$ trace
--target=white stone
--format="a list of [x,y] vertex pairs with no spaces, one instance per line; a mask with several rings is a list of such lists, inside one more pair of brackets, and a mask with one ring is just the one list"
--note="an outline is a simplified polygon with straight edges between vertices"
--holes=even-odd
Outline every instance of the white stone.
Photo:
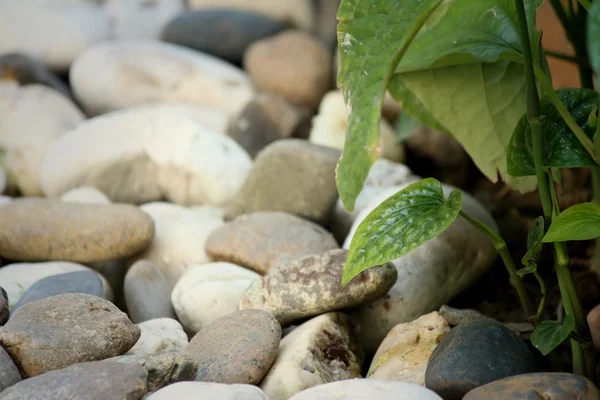
[[[437,310],[475,282],[487,272],[497,257],[497,253],[488,238],[460,216],[443,233],[400,258],[392,261],[398,271],[397,281],[387,295],[359,308],[353,313],[361,325],[369,328],[361,331],[364,349],[369,354],[373,354],[391,329],[398,324],[411,321],[424,314]],[[359,213],[343,246],[348,250],[354,233],[364,218],[383,201],[409,184],[405,184],[386,189],[372,200],[367,207]],[[467,193],[463,192],[462,210],[496,230],[497,226],[489,212],[473,197]],[[456,188],[444,184],[443,189],[446,197]]]
[[229,116],[237,115],[254,95],[254,88],[246,73],[235,66],[213,56],[180,46],[163,42],[144,40],[116,40],[98,44],[87,50],[75,60],[70,71],[70,80],[75,96],[91,116],[138,105],[163,102],[181,102],[225,110]]
[[304,30],[309,31],[313,28],[313,17],[314,11],[310,0],[234,0],[189,0],[189,4],[191,8],[229,8],[238,9],[261,13],[272,18],[285,23],[290,22],[299,28]]
[[[331,312],[311,319],[296,328],[283,338],[280,344],[278,355],[274,363],[261,382],[260,387],[268,395],[270,400],[286,400],[295,394],[311,387],[334,381],[354,378],[360,376],[362,360],[351,350],[355,348],[355,339],[347,326],[347,317],[344,313]],[[332,346],[336,348],[335,355],[325,352]]]
[[2,206],[7,204],[11,202],[13,198],[8,196],[0,195],[0,206]]
[[189,334],[194,334],[218,319],[237,311],[239,302],[243,294],[253,281],[260,279],[260,274],[237,265],[225,262],[216,262],[191,268],[177,283],[171,295],[172,303],[178,318]]
[[[345,139],[348,122],[348,111],[341,90],[334,90],[327,93],[323,98],[320,104],[318,113],[313,119],[309,139],[313,143],[343,150]],[[403,162],[405,157],[405,152],[403,144],[397,142],[396,136],[394,130],[385,119],[381,119],[380,124],[380,137],[379,156],[397,162]]]
[[[17,263],[4,266],[0,269],[0,287],[4,288],[7,293],[9,302],[9,309],[13,307],[27,290],[36,282],[41,279],[51,276],[72,272],[82,271],[91,269],[83,265],[70,262],[55,261],[53,262],[29,263]],[[103,282],[105,293],[105,297],[111,302],[113,298],[112,289],[104,277],[99,274]]]
[[425,386],[425,374],[428,361],[432,353],[443,338],[450,330],[449,323],[436,311],[424,315],[413,321],[396,325],[385,338],[379,347],[373,359],[366,378],[388,381],[396,381],[407,382]]
[[83,203],[100,204],[110,204],[111,202],[109,198],[103,193],[97,189],[92,187],[79,187],[69,191],[61,196],[61,200],[65,202]]
[[140,204],[165,199],[171,202],[184,205],[205,205],[219,207],[225,206],[237,193],[243,184],[252,165],[252,160],[242,147],[229,137],[210,130],[192,116],[180,111],[161,106],[144,106],[137,108],[110,113],[87,120],[55,142],[47,152],[42,164],[41,181],[44,193],[49,197],[57,197],[74,188],[81,186],[92,186],[102,191],[114,202],[120,202]]
[[118,39],[150,39],[159,40],[163,27],[174,17],[179,13],[185,10],[185,5],[183,0],[104,0],[104,10],[107,12],[112,24],[112,32],[114,37]]
[[15,184],[23,195],[30,196],[37,196],[42,194],[40,183],[40,170],[43,158],[48,148],[62,135],[80,124],[85,118],[81,111],[67,98],[61,93],[49,87],[36,84],[20,86],[15,82],[10,81],[0,82],[0,150],[6,151],[6,157],[4,167],[9,176],[8,184]]
[[415,384],[404,382],[389,382],[370,379],[350,379],[326,384],[311,388],[292,396],[289,400],[331,400],[335,399],[362,400],[443,400],[441,397],[431,390]]
[[146,400],[197,400],[201,399],[214,400],[271,400],[257,387],[252,385],[242,384],[227,384],[207,382],[179,382],[167,386],[145,397]]
[[95,43],[109,39],[111,35],[109,18],[95,2],[82,0],[5,0],[0,2],[0,53],[9,52],[21,52],[33,57],[54,70],[66,71],[77,56],[87,48]]
[[126,354],[129,355],[149,355],[172,351],[178,351],[184,349],[188,343],[188,338],[181,325],[178,321],[170,318],[158,318],[137,324],[141,331],[140,337],[136,343]]

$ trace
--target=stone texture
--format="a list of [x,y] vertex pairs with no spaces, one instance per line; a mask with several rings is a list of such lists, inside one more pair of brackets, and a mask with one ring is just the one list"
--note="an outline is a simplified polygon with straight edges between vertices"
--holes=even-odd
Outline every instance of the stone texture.
[[162,40],[195,49],[235,63],[240,63],[247,48],[256,41],[279,33],[286,27],[282,24],[262,14],[239,10],[222,8],[216,9],[194,10],[181,13],[166,25],[162,33]]
[[130,0],[126,1],[118,0],[105,0],[100,3],[103,5],[103,11],[108,14],[111,22],[113,37],[119,39],[140,39],[159,40],[162,29],[168,22],[181,12],[186,9],[186,0],[155,0],[151,1],[145,0]]
[[309,320],[296,328],[281,341],[277,358],[260,385],[261,389],[268,395],[270,400],[286,400],[305,389],[331,382],[359,377],[361,372],[362,352],[355,340],[356,336],[355,327],[351,325],[348,317],[342,313],[327,313]]
[[378,349],[372,361],[366,378],[387,381],[395,381],[408,382],[423,386],[425,385],[425,373],[428,361],[434,349],[442,339],[450,330],[448,323],[437,311],[422,316],[414,321],[397,325],[388,334]]
[[289,400],[328,400],[335,399],[370,400],[443,400],[437,394],[421,386],[415,384],[404,382],[388,382],[371,379],[349,379],[325,384],[307,389],[289,398]]
[[180,382],[168,386],[148,396],[146,400],[194,400],[203,399],[226,400],[270,400],[257,386],[242,384],[226,384],[206,382]]
[[279,95],[272,93],[260,93],[250,101],[238,116],[230,123],[228,134],[238,142],[253,159],[263,149],[276,140],[293,137],[301,137],[304,127],[310,123],[310,110],[291,104]]
[[109,198],[103,193],[99,190],[93,187],[85,186],[81,187],[75,188],[65,193],[61,196],[61,200],[65,202],[83,203],[100,204],[110,204],[111,202]]
[[154,223],[148,215],[132,205],[111,205],[66,203],[58,200],[36,199],[20,199],[0,208],[0,252],[4,257],[15,260],[38,261],[59,260],[79,262],[96,262],[122,258],[132,255],[146,248],[151,242],[154,232]]
[[588,324],[589,324],[595,350],[600,350],[600,305],[597,305],[588,312],[587,317]]
[[103,359],[126,353],[139,339],[140,329],[131,322],[124,313],[111,303],[98,297],[84,294],[62,294],[22,306],[10,319],[0,332],[0,343],[17,363],[24,375],[30,377],[39,375],[49,371],[60,369],[76,363]]
[[278,93],[294,104],[306,106],[312,109],[317,109],[322,98],[331,86],[332,76],[332,60],[330,52],[320,41],[305,32],[289,30],[268,38],[260,40],[251,45],[245,53],[243,63],[257,89],[261,91]]
[[222,227],[213,231],[206,241],[205,250],[212,259],[231,262],[254,270],[262,274],[266,273],[276,264],[295,260],[308,255],[339,248],[337,243],[330,233],[315,223],[285,212],[255,212],[235,218]]
[[188,338],[181,325],[177,320],[169,318],[160,318],[147,321],[137,324],[141,332],[139,339],[135,344],[127,353],[127,355],[144,356],[174,351],[183,350],[188,344]]
[[197,366],[191,358],[185,354],[176,351],[158,354],[141,356],[142,355],[128,355],[111,358],[110,361],[126,365],[138,365],[144,367],[147,372],[148,376],[147,382],[148,386],[148,392],[152,392],[174,383],[193,380],[197,370]]
[[8,354],[4,349],[0,347],[0,392],[4,391],[7,388],[21,381],[22,380],[21,375],[17,367],[11,358]]
[[326,220],[331,212],[337,198],[337,190],[335,182],[335,169],[341,153],[339,150],[316,145],[300,139],[284,139],[275,142],[265,148],[256,158],[253,166],[244,184],[234,200],[226,208],[226,218],[230,219],[240,215],[258,211],[283,211],[320,222]]
[[142,399],[147,390],[147,372],[143,367],[136,365],[124,365],[109,361],[96,361],[79,363],[56,371],[51,371],[39,376],[24,380],[1,393],[2,400],[44,400],[115,399],[138,400]]
[[485,384],[504,378],[521,374],[539,372],[540,366],[525,343],[507,328],[497,322],[481,320],[460,325],[452,329],[444,338],[432,353],[426,370],[425,379],[426,387],[436,392],[446,400],[460,400],[469,391]]
[[217,262],[194,267],[187,272],[177,283],[171,295],[172,304],[178,317],[188,334],[192,336],[218,319],[234,313],[238,311],[238,304],[243,294],[253,281],[260,279],[260,275],[255,272],[237,265],[224,262]]
[[344,287],[340,284],[348,250],[336,249],[301,258],[295,261],[280,263],[273,267],[266,276],[251,285],[240,300],[239,309],[263,309],[271,312],[283,327],[296,321],[331,311],[353,308],[383,296],[396,283],[397,271],[393,265],[387,264],[365,270]]
[[5,289],[1,287],[0,288],[0,327],[4,325],[7,321],[9,317],[9,302],[8,295]]
[[489,383],[472,390],[463,397],[463,400],[502,400],[506,399],[523,400],[536,400],[540,399],[549,400],[570,400],[574,399],[583,400],[598,400],[600,395],[595,385],[589,380],[582,376],[566,373],[534,373],[530,374],[524,374],[506,378]]
[[104,288],[103,283],[98,273],[91,271],[77,271],[43,278],[34,283],[23,295],[10,311],[13,313],[20,307],[25,304],[60,294],[71,293],[81,293],[104,298]]
[[135,323],[140,323],[149,320],[160,318],[171,318],[175,319],[175,313],[172,306],[170,297],[171,291],[168,283],[160,271],[151,262],[144,260],[139,260],[132,265],[125,275],[124,286],[124,296],[130,318]]
[[270,313],[260,310],[244,310],[219,319],[209,326],[197,333],[190,342],[185,352],[191,356],[198,365],[198,370],[195,381],[200,381],[233,384],[255,384],[259,383],[277,356],[277,352],[281,337],[281,327]]

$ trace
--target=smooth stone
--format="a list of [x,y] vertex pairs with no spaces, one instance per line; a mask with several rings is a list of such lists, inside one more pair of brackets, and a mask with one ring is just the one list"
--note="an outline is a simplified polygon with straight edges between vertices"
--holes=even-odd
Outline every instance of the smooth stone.
[[314,32],[319,38],[330,50],[337,49],[337,15],[341,0],[327,0],[325,1],[318,1],[313,3],[315,6],[315,21]]
[[44,299],[53,296],[66,293],[80,293],[104,298],[104,286],[99,274],[93,271],[78,271],[50,276],[37,281],[28,289],[14,306],[11,311],[12,314],[25,304]]
[[421,386],[412,383],[404,382],[389,382],[372,379],[347,379],[340,381],[334,382],[321,385],[307,389],[289,398],[289,400],[329,400],[334,398],[339,399],[366,400],[444,400],[433,392]]
[[366,378],[384,381],[398,381],[414,383],[421,386],[425,386],[425,374],[428,361],[433,351],[441,340],[451,330],[448,323],[437,311],[422,316],[414,321],[397,325],[390,331],[378,349],[372,361]]
[[[489,269],[497,257],[496,251],[487,237],[460,216],[444,232],[400,258],[392,261],[398,272],[396,283],[385,296],[361,307],[352,313],[360,325],[370,327],[361,331],[363,345],[367,354],[373,354],[391,329],[399,323],[409,322],[425,314],[435,311],[480,279]],[[369,204],[359,213],[343,246],[349,248],[354,232],[366,216],[377,206],[387,198],[410,184],[411,182],[386,189],[373,198]],[[463,192],[462,210],[471,216],[483,222],[493,229],[498,229],[496,223],[489,213],[477,200],[467,193]],[[443,190],[446,198],[455,187],[443,184]]]
[[498,380],[479,387],[468,392],[463,398],[463,400],[502,400],[506,399],[525,400],[536,400],[540,399],[549,400],[570,400],[574,399],[583,400],[599,400],[600,394],[596,386],[588,379],[582,376],[568,373],[533,373],[514,376]]
[[142,39],[159,40],[162,29],[167,25],[169,21],[186,9],[185,0],[114,0],[104,0],[103,9],[108,15],[111,21],[111,27],[113,38],[122,39]]
[[[7,175],[3,167],[1,165],[0,167],[0,197],[4,198],[6,196],[1,196],[2,192],[3,194],[5,190],[7,185]],[[2,205],[1,201],[0,204],[1,205]]]
[[244,310],[221,318],[200,331],[193,337],[185,351],[198,365],[198,370],[195,380],[199,381],[232,384],[258,384],[274,361],[277,356],[281,335],[281,327],[274,317],[270,313],[260,310]]
[[8,295],[5,289],[1,287],[0,288],[0,327],[4,325],[7,321],[9,318],[10,313],[9,310],[9,302]]
[[134,355],[117,356],[108,360],[127,365],[138,365],[144,367],[148,374],[148,392],[152,392],[174,383],[193,380],[197,369],[195,364],[190,357],[182,353],[176,351],[158,354],[141,356]]
[[114,202],[141,204],[156,201],[166,201],[182,205],[204,205],[218,207],[223,206],[235,196],[243,184],[252,166],[252,161],[246,152],[232,139],[216,130],[223,122],[222,114],[216,113],[212,122],[207,110],[170,104],[141,106],[114,112],[89,119],[61,137],[47,152],[42,164],[41,177],[42,188],[47,197],[57,197],[74,188],[82,186],[91,186],[100,190]]
[[139,260],[147,260],[153,263],[159,270],[172,288],[189,269],[192,265],[205,264],[212,261],[205,251],[205,243],[210,234],[224,224],[222,209],[210,207],[184,207],[179,205],[162,202],[155,202],[142,205],[140,209],[147,213],[153,218],[155,225],[155,234],[151,245],[146,250],[134,257]]
[[139,339],[135,344],[125,355],[144,356],[182,350],[188,345],[188,338],[181,325],[177,320],[169,318],[158,318],[137,324],[141,333]]
[[[11,309],[15,306],[26,291],[39,280],[44,278],[61,274],[79,271],[93,271],[92,269],[80,264],[68,262],[54,261],[56,262],[26,263],[16,263],[7,265],[0,268],[0,286],[5,289],[8,296],[8,304]],[[104,292],[104,298],[112,302],[113,291],[106,279],[102,276],[99,277],[103,280]]]
[[240,10],[221,8],[219,9],[204,9],[187,11],[172,19],[163,29],[161,38],[165,41],[198,50],[237,64],[241,62],[246,49],[254,42],[276,34],[285,29],[283,24],[262,14]]
[[217,320],[238,311],[238,304],[247,288],[255,281],[260,279],[260,275],[250,270],[231,263],[221,262],[215,262],[191,268],[177,283],[171,295],[172,303],[178,318],[189,334],[193,335]]
[[98,4],[89,1],[55,0],[50,4],[44,4],[49,2],[13,0],[0,1],[0,36],[2,40],[0,44],[0,53],[18,52],[26,54],[53,70],[60,71],[66,71],[76,57],[93,44],[109,39],[111,34],[109,17],[101,11]]
[[539,372],[541,369],[537,361],[525,343],[512,332],[501,324],[493,321],[480,320],[458,326],[452,329],[442,340],[432,353],[428,363],[425,375],[425,386],[434,391],[446,400],[460,400],[469,391],[483,385],[508,377],[528,373]]
[[110,302],[101,298],[84,294],[62,294],[24,305],[18,309],[0,331],[0,343],[17,363],[25,376],[30,377],[39,375],[49,371],[60,369],[76,363],[108,358],[126,353],[139,339],[140,329],[129,320],[126,315]]
[[150,245],[154,232],[154,222],[150,216],[132,205],[120,204],[103,205],[99,204],[66,203],[59,200],[39,199],[17,199],[0,208],[0,253],[5,257],[13,260],[34,261],[60,260],[78,262],[98,262],[124,258],[140,252]]
[[233,200],[225,209],[225,219],[231,219],[240,215],[260,211],[282,211],[297,215],[320,223],[328,218],[338,197],[337,188],[335,182],[335,169],[341,153],[339,150],[312,144],[305,140],[299,139],[282,139],[271,144],[258,154],[244,184]]
[[147,371],[139,365],[125,365],[109,361],[94,361],[75,364],[65,368],[21,381],[4,391],[0,396],[4,400],[47,400],[114,399],[141,400],[147,391]]
[[[349,113],[341,90],[336,89],[329,92],[323,97],[319,106],[318,114],[314,117],[309,139],[312,143],[343,150],[347,130]],[[398,142],[394,129],[385,119],[381,119],[380,124],[380,132],[379,157],[400,163],[404,162],[405,158],[405,152],[404,145]]]
[[200,399],[223,400],[270,400],[257,386],[242,384],[226,384],[206,382],[181,382],[173,384],[147,396],[146,400],[196,400]]
[[191,9],[202,9],[223,8],[235,10],[244,10],[259,13],[285,24],[290,24],[307,31],[312,29],[314,22],[313,7],[310,0],[295,0],[292,2],[277,0],[256,0],[252,1],[244,0],[187,0]]
[[75,104],[62,93],[50,87],[39,84],[32,84],[20,87],[16,82],[0,80],[0,146],[0,150],[6,151],[6,158],[2,167],[7,171],[9,188],[18,189],[23,196],[37,196],[42,195],[40,179],[40,171],[45,153],[58,138],[84,121],[85,117]]
[[297,260],[275,265],[263,278],[252,283],[243,295],[239,303],[239,309],[263,309],[272,313],[283,327],[299,320],[337,310],[351,309],[385,295],[394,284],[397,277],[397,272],[394,266],[388,263],[365,270],[343,288],[341,281],[348,250],[336,249],[301,258]]
[[124,297],[129,316],[134,323],[139,323],[150,320],[161,318],[176,318],[170,299],[171,294],[171,290],[168,283],[160,271],[151,262],[144,260],[139,260],[130,267],[125,276],[124,285]]
[[[17,367],[9,355],[4,349],[0,347],[0,392],[2,392],[9,387],[16,384],[22,380],[21,375]],[[2,397],[1,393],[0,397]]]
[[104,296],[107,300],[111,301],[120,308],[124,310],[123,287],[124,277],[127,271],[126,260],[112,260],[108,261],[85,264],[96,272],[108,282],[108,286],[113,289],[109,297]]
[[236,140],[248,153],[254,159],[259,152],[276,140],[300,136],[304,127],[310,123],[310,112],[306,108],[298,107],[290,103],[280,96],[273,93],[260,93],[248,103],[238,116],[232,120],[229,128],[228,135]]
[[89,115],[97,115],[138,105],[163,102],[180,102],[219,109],[232,116],[238,113],[254,95],[254,88],[246,73],[235,66],[213,56],[180,46],[164,42],[145,40],[114,40],[94,45],[76,59],[70,69],[70,80],[74,94]]
[[330,52],[319,40],[304,32],[288,30],[278,34],[255,42],[249,47],[244,56],[243,64],[255,87],[260,91],[278,93],[292,103],[308,107],[316,110],[319,106],[321,100],[331,86],[332,76],[332,60]]
[[352,326],[350,320],[345,314],[336,312],[321,315],[305,322],[282,339],[277,358],[259,386],[267,394],[270,400],[286,400],[305,389],[331,382],[359,377],[361,372],[362,352],[355,340],[356,327]]
[[41,84],[54,89],[70,99],[73,100],[70,90],[67,84],[43,65],[31,57],[23,53],[13,52],[0,55],[0,79],[7,79],[16,81],[21,85]]
[[600,305],[597,305],[588,312],[587,317],[587,321],[589,325],[593,341],[593,345],[596,350],[600,350]]
[[285,212],[254,212],[236,218],[211,233],[205,243],[206,252],[214,260],[231,262],[254,270],[261,274],[266,274],[275,264],[292,261],[303,257],[340,247],[330,233],[320,226],[310,221]]
[[65,202],[81,203],[94,204],[110,204],[111,202],[109,198],[103,193],[99,190],[93,187],[78,187],[80,188],[75,188],[65,193],[61,196],[61,200]]

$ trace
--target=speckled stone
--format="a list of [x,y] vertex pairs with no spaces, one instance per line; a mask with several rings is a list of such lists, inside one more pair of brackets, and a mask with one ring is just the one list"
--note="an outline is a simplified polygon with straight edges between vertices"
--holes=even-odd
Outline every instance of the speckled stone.
[[7,388],[21,381],[22,380],[21,375],[17,367],[11,358],[8,354],[4,349],[0,347],[0,392],[4,391]]
[[312,222],[285,212],[254,212],[237,218],[212,232],[206,242],[205,248],[210,257],[214,260],[231,262],[254,270],[262,274],[267,273],[273,265],[298,259],[302,257],[338,248],[339,246],[331,234],[320,226]]
[[274,317],[270,313],[260,310],[243,310],[225,317],[221,318],[195,335],[184,352],[190,355],[198,365],[198,370],[195,381],[200,381],[233,384],[255,384],[259,383],[277,356],[278,348],[281,337],[281,327]]
[[309,256],[290,262],[277,264],[260,280],[256,281],[246,290],[239,304],[239,309],[264,309],[272,312],[283,327],[301,319],[337,310],[350,309],[383,296],[395,283],[397,276],[396,268],[390,264],[386,264],[365,270],[343,288],[341,284],[343,270],[348,250],[336,249]]
[[100,204],[86,204],[68,203],[57,200],[31,198],[16,200],[0,208],[0,252],[4,257],[17,261],[47,261],[58,260],[78,262],[99,262],[128,257],[144,249],[151,243],[154,233],[154,223],[151,217],[133,205],[117,204],[104,205]]

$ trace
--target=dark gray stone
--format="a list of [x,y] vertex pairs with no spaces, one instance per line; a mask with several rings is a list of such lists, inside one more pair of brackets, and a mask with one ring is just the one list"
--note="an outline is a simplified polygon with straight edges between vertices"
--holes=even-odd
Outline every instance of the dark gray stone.
[[245,51],[253,43],[261,39],[277,34],[287,28],[282,24],[264,15],[247,11],[228,9],[205,9],[185,12],[176,17],[165,26],[162,33],[162,39],[168,42],[189,47],[221,58],[239,64],[242,60]]
[[104,298],[104,288],[103,283],[98,273],[91,271],[76,271],[47,277],[39,280],[28,289],[13,308],[10,314],[14,314],[17,309],[25,304],[61,294],[70,293],[81,293]]
[[145,369],[138,365],[125,365],[108,361],[94,361],[75,364],[60,370],[52,371],[36,377],[24,380],[10,387],[0,394],[1,400],[91,400],[95,399],[118,400],[138,400],[143,398],[147,391],[146,387],[147,373]]
[[21,376],[19,371],[17,367],[11,358],[8,354],[4,349],[0,347],[0,392],[4,391],[7,388],[21,381]]
[[9,315],[10,314],[9,307],[8,296],[4,288],[0,287],[0,326],[2,326],[8,321]]
[[173,309],[170,296],[171,290],[168,283],[160,271],[151,262],[144,260],[139,260],[131,266],[125,277],[124,284],[124,295],[128,313],[132,321],[137,324],[149,320],[160,318],[168,318],[177,319]]
[[425,376],[425,386],[436,392],[446,400],[461,400],[466,393],[475,388],[500,379],[521,374],[539,372],[540,366],[525,343],[501,323],[487,320],[479,320],[460,325],[452,329],[442,340],[433,352],[428,363]]

